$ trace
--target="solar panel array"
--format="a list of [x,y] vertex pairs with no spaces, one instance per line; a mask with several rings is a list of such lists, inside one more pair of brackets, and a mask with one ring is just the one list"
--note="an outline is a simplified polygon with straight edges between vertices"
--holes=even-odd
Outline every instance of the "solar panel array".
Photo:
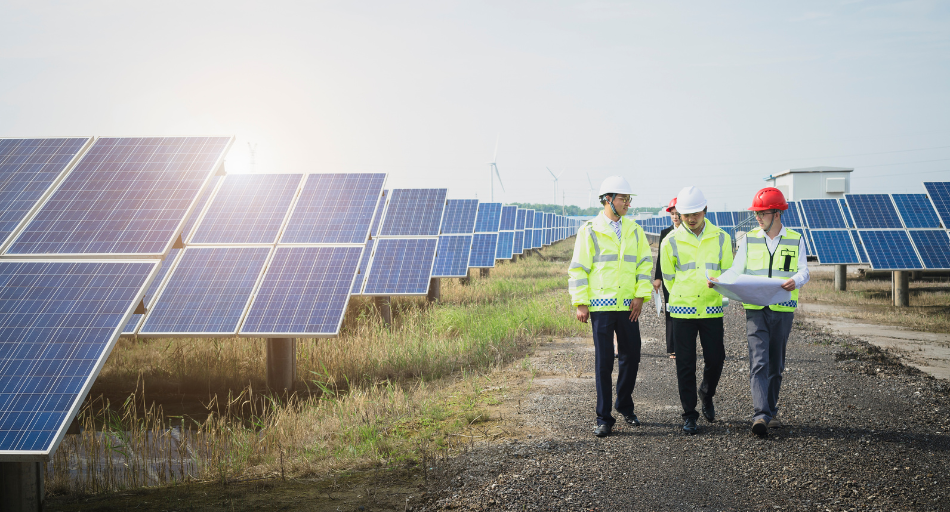
[[118,338],[158,273],[161,258],[174,259],[170,251],[202,191],[219,168],[233,139],[224,137],[130,138],[0,139],[0,198],[3,253],[0,257],[0,459],[5,460],[47,460],[58,445]]

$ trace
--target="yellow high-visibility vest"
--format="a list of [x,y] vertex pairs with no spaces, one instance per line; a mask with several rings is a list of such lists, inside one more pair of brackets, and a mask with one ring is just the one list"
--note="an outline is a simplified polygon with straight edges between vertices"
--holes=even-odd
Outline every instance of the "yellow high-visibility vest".
[[[801,234],[785,227],[786,233],[779,242],[774,254],[770,254],[766,243],[765,234],[760,227],[748,233],[746,239],[746,274],[751,275],[764,276],[785,281],[797,273],[798,266]],[[767,306],[773,311],[792,312],[796,309],[798,303],[799,289],[792,290],[789,301]],[[760,310],[765,306],[743,304],[745,309]]]
[[707,277],[717,277],[732,266],[733,258],[730,235],[706,219],[703,233],[699,239],[684,224],[672,231],[663,241],[661,251],[662,256],[661,267],[664,282],[670,293],[667,310],[673,318],[714,318],[723,316],[722,296],[707,285]]

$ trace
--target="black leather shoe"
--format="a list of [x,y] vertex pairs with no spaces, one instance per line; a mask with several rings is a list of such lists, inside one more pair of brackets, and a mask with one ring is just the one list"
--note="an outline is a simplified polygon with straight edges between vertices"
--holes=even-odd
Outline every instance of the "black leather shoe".
[[706,420],[711,423],[715,421],[715,409],[712,398],[707,398],[706,393],[699,389],[698,391],[698,395],[701,402],[701,407],[702,413]]
[[605,424],[601,424],[594,430],[594,434],[598,437],[606,437],[610,435],[612,430],[612,426]]
[[698,429],[697,424],[695,419],[689,417],[685,422],[683,429],[686,434],[691,435],[698,433]]
[[637,417],[635,413],[625,414],[621,413],[626,423],[633,426],[641,426],[640,422]]
[[761,418],[754,421],[751,429],[753,433],[760,437],[764,438],[768,436],[768,428],[767,424],[765,420]]

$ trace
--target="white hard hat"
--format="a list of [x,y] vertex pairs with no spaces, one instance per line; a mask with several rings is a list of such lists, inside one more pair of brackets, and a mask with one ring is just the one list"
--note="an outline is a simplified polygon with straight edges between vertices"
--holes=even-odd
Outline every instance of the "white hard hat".
[[684,187],[678,194],[676,201],[676,208],[679,214],[690,214],[702,211],[707,205],[707,201],[702,191],[694,186]]
[[620,176],[609,176],[602,182],[598,196],[602,196],[605,194],[624,194],[634,196],[632,188],[624,178]]

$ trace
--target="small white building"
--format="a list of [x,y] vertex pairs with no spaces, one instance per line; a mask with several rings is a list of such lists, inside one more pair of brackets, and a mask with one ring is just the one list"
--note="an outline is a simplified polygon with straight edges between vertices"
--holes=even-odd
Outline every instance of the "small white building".
[[795,169],[789,169],[770,176],[764,179],[768,184],[782,191],[788,201],[797,201],[803,199],[838,198],[843,198],[845,193],[850,193],[850,175],[854,168],[847,168],[823,166],[815,167]]

